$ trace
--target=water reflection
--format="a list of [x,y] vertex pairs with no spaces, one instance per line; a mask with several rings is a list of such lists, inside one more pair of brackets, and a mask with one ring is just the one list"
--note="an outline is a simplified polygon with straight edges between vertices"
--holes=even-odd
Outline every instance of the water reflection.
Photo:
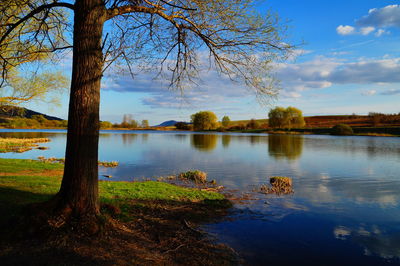
[[123,144],[125,145],[129,145],[134,143],[138,136],[138,134],[121,134]]
[[208,134],[195,134],[191,135],[191,146],[200,151],[206,152],[210,152],[214,150],[215,149],[217,145],[218,135]]
[[148,141],[149,135],[150,134],[144,134],[146,133],[142,134],[142,140],[144,143]]
[[265,137],[252,135],[253,136],[249,136],[251,145],[257,145],[255,144],[265,143],[266,139],[265,141]]
[[372,159],[383,156],[381,155],[400,158],[400,151],[399,138],[395,137],[364,137],[360,136],[356,137],[347,137],[345,136],[339,137],[315,136],[304,138],[305,142],[306,150],[312,149],[315,150],[328,150],[333,153],[338,153],[342,154],[347,153],[353,154],[354,156],[363,155],[368,155],[369,159]]
[[[257,195],[261,199],[235,207],[242,213],[223,224],[217,224],[212,230],[220,236],[219,240],[232,244],[248,260],[249,264],[278,265],[311,265],[340,265],[343,261],[350,265],[383,265],[396,264],[383,259],[394,260],[400,258],[400,178],[400,138],[312,136],[225,134],[193,134],[181,132],[144,132],[110,131],[100,135],[100,160],[117,161],[121,164],[113,169],[100,168],[101,174],[112,175],[114,181],[130,180],[175,174],[192,169],[199,169],[208,173],[210,179],[216,179],[218,183],[230,189],[238,189],[242,194],[251,191],[259,185],[268,183],[268,176],[281,175],[293,177],[295,194],[288,196]],[[38,156],[53,157],[64,157],[65,145],[65,133],[43,132],[30,132],[4,133],[0,135],[28,137],[51,137],[48,151],[33,150],[22,154],[8,154],[0,157],[34,158]],[[327,263],[327,257],[333,261]]]
[[60,133],[41,132],[0,132],[0,137],[7,138],[51,138],[60,136]]
[[187,141],[186,140],[188,136],[187,134],[175,134],[174,137],[176,139],[181,142]]
[[225,148],[228,148],[231,141],[231,135],[222,135],[221,138],[222,142],[222,146]]
[[279,135],[270,135],[268,138],[268,151],[270,156],[278,160],[283,159],[292,160],[296,160],[301,156],[303,149],[303,145],[304,141],[303,136]]
[[333,233],[335,238],[341,240],[347,240],[352,241],[356,243],[364,248],[364,255],[369,256],[379,256],[385,259],[400,259],[400,232],[389,233],[385,230],[376,225],[368,226],[362,224],[357,227],[353,228],[343,226],[339,226],[335,227]]

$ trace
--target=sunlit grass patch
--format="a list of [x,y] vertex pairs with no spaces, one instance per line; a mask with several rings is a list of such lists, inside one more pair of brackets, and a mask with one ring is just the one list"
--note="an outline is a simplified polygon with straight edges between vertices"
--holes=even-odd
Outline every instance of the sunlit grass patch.
[[[56,193],[60,188],[63,164],[55,162],[46,162],[34,160],[12,159],[0,159],[0,172],[6,174],[0,178],[0,191],[5,192],[0,194],[0,207],[10,203],[17,205],[38,202],[48,199]],[[121,206],[129,205],[131,201],[154,201],[177,202],[190,202],[194,203],[207,202],[207,204],[217,205],[226,200],[222,194],[211,191],[205,191],[195,188],[187,188],[157,181],[131,182],[99,181],[100,199],[102,203],[115,204]],[[55,170],[61,170],[58,172],[52,171]],[[33,175],[31,173],[40,173]],[[53,175],[51,173],[58,173]]]
[[[63,158],[59,158],[51,157],[47,158],[43,156],[41,156],[37,157],[37,159],[43,162],[50,163],[60,163],[64,164],[65,163],[65,159]],[[98,165],[100,166],[107,167],[116,167],[120,164],[118,162],[114,161],[109,161],[111,162],[105,161],[98,161]]]
[[138,200],[154,200],[177,201],[199,202],[206,200],[220,200],[224,199],[224,195],[215,192],[201,191],[200,189],[186,188],[162,182],[153,181],[135,182],[123,182],[101,181],[100,184],[100,194],[102,199],[106,201],[117,201],[133,199]]
[[24,172],[39,173],[44,172],[50,170],[61,170],[63,169],[63,165],[59,163],[48,163],[36,160],[20,159],[5,159],[1,158],[0,161],[0,173],[5,174]]

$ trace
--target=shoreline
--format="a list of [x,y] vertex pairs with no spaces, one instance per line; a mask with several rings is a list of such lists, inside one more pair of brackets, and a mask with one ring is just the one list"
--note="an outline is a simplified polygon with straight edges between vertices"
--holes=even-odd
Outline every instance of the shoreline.
[[[292,135],[328,135],[337,136],[330,133],[331,128],[317,128],[287,129],[259,129],[237,130],[208,130],[204,131],[184,130],[175,129],[167,128],[134,128],[130,129],[126,128],[109,128],[105,129],[100,129],[100,131],[159,131],[164,131],[168,132],[173,131],[179,132],[202,133],[240,133],[251,134]],[[354,133],[353,135],[346,135],[349,136],[363,136],[386,137],[400,137],[400,127],[396,126],[392,127],[353,127]],[[67,128],[8,128],[0,127],[0,129],[13,130],[57,130],[67,130]]]

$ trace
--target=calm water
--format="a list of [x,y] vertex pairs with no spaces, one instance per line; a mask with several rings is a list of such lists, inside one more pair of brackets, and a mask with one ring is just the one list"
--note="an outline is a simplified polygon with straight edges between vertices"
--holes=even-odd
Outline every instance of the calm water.
[[[259,199],[235,206],[228,220],[205,226],[208,231],[216,235],[218,241],[227,243],[240,253],[249,264],[258,265],[400,265],[400,138],[362,137],[304,136],[225,134],[195,134],[175,132],[108,131],[101,134],[100,143],[100,160],[117,161],[121,164],[115,169],[100,168],[100,174],[112,175],[114,180],[131,180],[176,174],[190,169],[198,169],[208,172],[210,179],[214,179],[229,189],[236,189],[243,193],[250,192],[258,185],[268,183],[268,177],[278,175],[293,177],[295,194],[287,196],[277,196],[256,194]],[[20,154],[0,154],[4,158],[64,157],[66,133],[62,131],[14,131],[0,130],[0,136],[49,137],[53,141],[44,144],[49,150],[34,150]]]

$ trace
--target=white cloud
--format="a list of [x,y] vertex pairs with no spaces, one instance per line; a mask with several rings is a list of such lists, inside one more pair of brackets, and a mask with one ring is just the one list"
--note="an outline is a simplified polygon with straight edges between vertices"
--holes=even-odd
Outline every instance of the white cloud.
[[211,105],[215,105],[221,103],[230,103],[247,96],[254,96],[244,84],[232,81],[226,76],[221,76],[215,71],[202,72],[201,81],[196,85],[185,88],[183,93],[179,90],[171,90],[167,88],[169,84],[167,79],[155,78],[156,73],[141,73],[132,78],[129,74],[121,75],[110,74],[103,78],[102,85],[102,89],[114,91],[123,93],[128,92],[145,93],[146,95],[142,97],[142,103],[147,106],[154,107],[181,109],[204,108]]
[[342,25],[338,26],[336,30],[338,34],[343,35],[349,35],[360,34],[366,36],[375,31],[375,37],[379,37],[391,33],[385,28],[393,27],[400,28],[400,5],[389,5],[382,8],[374,8],[369,10],[368,14],[362,17],[356,21],[356,26],[352,26],[348,25],[344,26]]
[[360,29],[360,33],[363,35],[368,35],[372,32],[375,31],[375,28],[371,26],[367,26],[369,27],[363,27]]
[[370,90],[362,92],[362,95],[365,96],[372,96],[376,94],[378,92],[375,90]]
[[[362,28],[358,29],[352,26],[347,25],[345,26],[341,25],[336,28],[337,33],[340,35],[346,36],[347,35],[355,35],[360,34],[365,36],[368,35],[376,30],[375,27],[370,26],[364,27],[360,27]],[[379,32],[379,36],[381,36],[385,31],[380,29]]]
[[379,29],[375,32],[375,36],[379,37],[383,35],[390,34],[390,31],[388,31],[383,29]]
[[387,90],[381,93],[381,95],[396,95],[400,94],[400,89],[390,89],[388,90]]
[[369,26],[380,28],[391,27],[400,27],[400,5],[389,5],[382,8],[374,8],[369,10],[368,15],[364,16],[356,21],[356,25],[364,27]]
[[301,98],[302,96],[301,94],[295,91],[290,91],[284,90],[279,93],[280,98],[281,97],[286,98],[290,98],[294,99]]
[[[366,59],[360,59],[354,62],[348,62],[334,58],[322,57],[320,56],[308,61],[299,63],[278,64],[275,69],[277,78],[281,81],[281,87],[280,98],[300,99],[304,91],[328,88],[334,85],[353,84],[372,85],[400,83],[400,58]],[[183,95],[178,91],[168,90],[168,83],[157,79],[152,79],[151,73],[143,73],[132,79],[129,75],[103,79],[102,87],[106,90],[111,90],[121,92],[134,92],[145,93],[142,97],[142,103],[151,107],[173,108],[182,109],[205,108],[212,105],[237,103],[247,96],[254,97],[243,84],[230,81],[228,77],[220,76],[213,70],[202,74],[203,82],[193,89],[186,89]],[[392,95],[399,94],[400,90],[389,90],[378,93],[382,95]],[[375,90],[367,90],[361,95],[370,96],[378,94]]]
[[355,33],[355,28],[351,26],[345,25],[346,26],[341,25],[336,28],[337,33],[341,35],[350,35]]
[[296,49],[292,51],[289,56],[288,60],[294,60],[303,55],[309,54],[313,52],[309,50],[300,49]]
[[[400,83],[400,58],[391,58],[375,60],[361,60],[354,62],[344,62],[334,58],[317,57],[313,60],[296,64],[281,64],[278,69],[277,73],[278,79],[281,81],[284,91],[280,94],[285,97],[289,97],[293,98],[295,94],[297,99],[304,90],[329,88],[333,85],[354,84],[361,84],[365,85],[374,84],[378,85],[383,84]],[[383,93],[392,95],[400,93],[400,90],[391,90]],[[372,90],[362,94],[371,96],[377,93]]]

